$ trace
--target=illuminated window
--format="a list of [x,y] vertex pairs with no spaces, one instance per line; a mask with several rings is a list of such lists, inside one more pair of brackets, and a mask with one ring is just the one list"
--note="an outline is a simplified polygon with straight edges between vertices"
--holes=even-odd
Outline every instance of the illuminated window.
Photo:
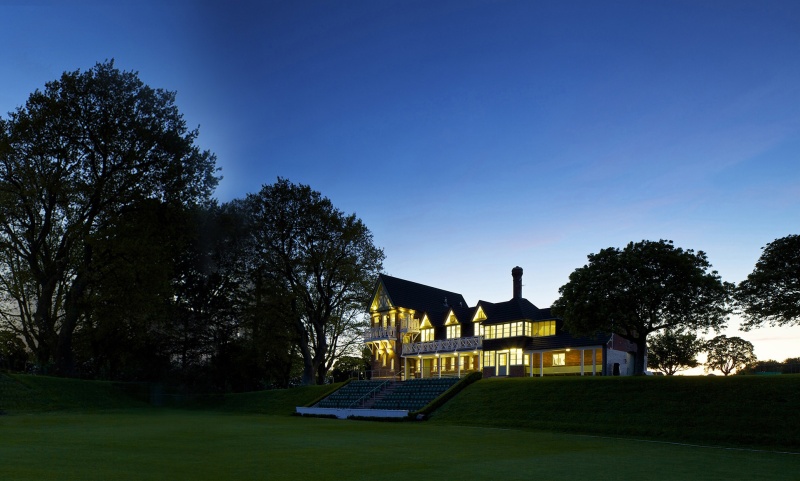
[[447,328],[447,338],[450,339],[457,338],[461,337],[461,326],[457,324],[453,325],[448,325]]
[[422,342],[434,341],[434,329],[432,328],[424,328],[426,329],[421,329],[421,336]]
[[495,351],[485,351],[484,354],[484,361],[483,363],[484,367],[494,367],[495,365]]
[[565,354],[566,353],[563,352],[559,353],[553,353],[553,358],[552,365],[555,366],[564,366],[565,364]]
[[555,323],[554,319],[549,321],[542,321],[533,323],[533,329],[532,336],[551,336],[556,334]]
[[478,336],[484,336],[485,329],[482,323],[478,321],[475,325],[475,335]]
[[520,365],[523,360],[522,349],[509,349],[509,365]]

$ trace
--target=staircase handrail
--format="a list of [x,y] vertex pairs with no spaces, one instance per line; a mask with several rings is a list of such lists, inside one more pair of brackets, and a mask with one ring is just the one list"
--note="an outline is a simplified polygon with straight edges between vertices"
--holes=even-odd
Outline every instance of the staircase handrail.
[[387,379],[357,400],[350,404],[347,408],[352,408],[361,405],[370,396],[374,397],[377,393],[383,391],[386,385],[394,381],[391,379]]

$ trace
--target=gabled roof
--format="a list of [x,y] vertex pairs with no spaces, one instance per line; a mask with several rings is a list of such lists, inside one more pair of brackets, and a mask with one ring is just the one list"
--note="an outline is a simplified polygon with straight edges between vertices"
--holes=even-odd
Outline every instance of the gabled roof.
[[443,325],[446,320],[446,316],[450,309],[453,309],[460,322],[464,322],[462,318],[461,309],[468,309],[466,301],[461,294],[432,287],[382,274],[378,277],[394,306],[415,310],[419,313],[427,313],[433,326]]
[[537,321],[542,320],[554,319],[549,308],[545,309],[540,309],[526,299],[522,298],[515,298],[508,301],[497,303],[492,303],[484,301],[479,301],[478,306],[482,307],[487,319],[482,323],[485,325],[490,325],[507,322],[523,320]]

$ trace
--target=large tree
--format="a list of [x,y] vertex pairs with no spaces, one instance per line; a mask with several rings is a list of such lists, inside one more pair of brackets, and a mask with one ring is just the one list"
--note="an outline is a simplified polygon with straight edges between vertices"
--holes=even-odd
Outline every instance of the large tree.
[[95,247],[116,235],[120,218],[146,200],[182,205],[206,202],[216,184],[214,155],[195,146],[197,131],[188,129],[175,104],[175,93],[147,87],[134,72],[119,71],[110,60],[85,71],[66,72],[58,80],[47,83],[43,91],[36,90],[23,106],[0,121],[0,285],[3,297],[2,312],[7,325],[23,336],[41,365],[54,362],[57,373],[70,374],[73,367],[73,333],[87,316],[89,293],[102,270]]
[[726,377],[734,371],[745,367],[756,362],[757,358],[754,353],[754,348],[753,344],[739,337],[728,337],[724,335],[720,335],[708,341],[706,348],[707,352],[706,370],[720,370]]
[[651,335],[648,344],[648,367],[670,376],[682,370],[697,367],[699,363],[696,357],[704,350],[705,342],[692,332],[680,332],[669,328],[661,332]]
[[575,270],[570,276],[569,282],[560,288],[560,297],[553,306],[556,313],[563,318],[567,329],[574,334],[591,334],[599,332],[615,333],[636,345],[637,349],[634,365],[634,374],[643,374],[645,369],[645,355],[648,335],[663,329],[715,330],[724,326],[729,312],[728,304],[731,286],[722,282],[702,251],[685,250],[675,247],[672,241],[645,241],[635,243],[631,242],[623,249],[610,247],[588,256],[588,264]]
[[343,343],[352,342],[355,333],[366,327],[363,318],[359,322],[356,317],[365,311],[384,257],[382,250],[374,245],[371,232],[354,214],[346,215],[318,192],[305,185],[294,184],[280,177],[275,184],[264,186],[258,194],[249,194],[243,202],[253,229],[253,244],[263,285],[269,286],[272,294],[284,300],[283,314],[295,330],[298,341],[297,346],[304,360],[303,384],[321,383],[338,356],[348,353],[342,350]]
[[752,273],[737,286],[735,296],[738,306],[744,314],[746,321],[742,327],[743,331],[755,328],[767,323],[772,326],[793,325],[800,325],[800,235],[791,235],[775,240],[766,245]]

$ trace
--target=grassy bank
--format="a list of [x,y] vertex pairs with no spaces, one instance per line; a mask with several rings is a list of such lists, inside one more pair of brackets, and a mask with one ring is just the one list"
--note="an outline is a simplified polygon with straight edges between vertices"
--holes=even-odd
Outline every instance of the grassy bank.
[[594,378],[541,378],[487,379],[474,384],[435,413],[432,417],[434,423],[515,428],[619,436],[628,436],[684,442],[800,448],[800,376],[781,376],[683,377]]
[[[658,440],[707,444],[762,447],[800,451],[800,376],[778,376],[595,378],[545,378],[485,379],[472,384],[432,414],[430,422],[434,425],[463,425],[644,438]],[[36,376],[0,374],[0,410],[10,414],[50,411],[92,411],[152,407],[143,394],[132,397],[114,383],[74,380]],[[317,400],[339,385],[330,385],[248,393],[193,397],[179,404],[181,408],[209,412],[289,416],[300,406]]]
[[297,406],[304,405],[338,388],[340,384],[321,386],[308,386],[285,390],[273,390],[239,394],[201,395],[177,395],[171,389],[156,385],[115,383],[99,381],[90,381],[18,374],[0,374],[0,410],[9,414],[54,411],[124,409],[159,406],[200,410],[281,415],[291,415]]
[[100,381],[90,381],[40,376],[0,373],[0,411],[12,414],[21,413],[72,410],[89,411],[111,409],[127,409],[147,406],[147,404],[133,398],[115,387],[113,383]]

